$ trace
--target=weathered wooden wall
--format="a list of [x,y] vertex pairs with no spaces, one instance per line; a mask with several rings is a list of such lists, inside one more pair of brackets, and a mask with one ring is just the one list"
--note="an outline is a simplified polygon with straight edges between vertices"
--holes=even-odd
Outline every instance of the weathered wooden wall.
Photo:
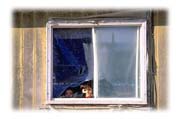
[[167,12],[163,11],[158,11],[154,12],[154,34],[155,46],[155,50],[156,68],[156,72],[157,96],[157,107],[161,109],[165,109],[168,108],[168,73],[168,60],[167,62],[168,56],[168,27],[167,23],[168,21],[167,16]]
[[18,19],[19,27],[14,27],[13,30],[13,38],[14,46],[13,50],[14,70],[14,96],[13,103],[15,108],[23,109],[24,108],[28,109],[35,108],[39,107],[45,103],[46,94],[45,89],[46,91],[46,37],[46,29],[44,24],[44,27],[34,27],[39,21],[46,22],[42,20],[46,20],[46,16],[41,14],[39,19],[39,15],[33,13],[29,14],[26,14],[20,13]]
[[[47,10],[43,11],[33,10],[15,10],[13,14],[13,29],[12,27],[13,36],[12,41],[13,39],[13,73],[14,77],[13,82],[13,107],[16,109],[38,109],[46,107],[45,103],[46,99],[46,24],[49,18],[55,17],[67,19],[82,18],[97,18],[97,14],[99,18],[117,17],[120,18],[127,18],[131,17],[136,18],[143,18],[146,16],[146,12],[144,12],[133,10],[132,9],[130,13],[126,10],[122,10],[119,12],[113,10],[99,11],[94,10],[92,11],[77,11],[71,10],[63,11],[53,11]],[[161,13],[155,12],[154,20],[156,24],[154,28],[154,37],[156,42],[155,53],[157,64],[157,74],[156,78],[158,90],[158,106],[161,107],[166,104],[166,84],[164,83],[166,80],[166,66],[167,60],[166,62],[167,57],[166,48],[166,26],[161,24]]]

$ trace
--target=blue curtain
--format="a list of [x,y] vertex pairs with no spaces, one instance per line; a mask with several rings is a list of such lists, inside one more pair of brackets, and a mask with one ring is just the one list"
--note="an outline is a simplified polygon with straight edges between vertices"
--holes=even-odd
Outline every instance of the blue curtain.
[[92,42],[92,38],[91,29],[85,28],[80,28],[82,29],[76,28],[54,28],[53,31],[53,98],[55,98],[60,97],[67,88],[70,88],[77,87],[81,84],[87,81],[92,80],[92,78],[87,78],[89,74],[88,73],[93,71],[88,71],[93,68],[89,69],[88,64],[91,64],[93,58],[87,59],[88,55],[92,55],[90,53],[85,50],[92,50],[90,46],[91,46]]

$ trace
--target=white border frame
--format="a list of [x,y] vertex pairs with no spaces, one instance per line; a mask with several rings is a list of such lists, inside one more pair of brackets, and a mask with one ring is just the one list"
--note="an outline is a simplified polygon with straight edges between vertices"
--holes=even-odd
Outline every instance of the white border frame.
[[[147,104],[147,61],[146,40],[146,31],[147,33],[146,26],[146,20],[142,19],[137,19],[139,20],[102,20],[98,21],[98,25],[95,21],[92,20],[82,21],[81,22],[76,20],[77,21],[49,21],[47,24],[47,99],[46,103],[49,104]],[[140,51],[139,55],[140,69],[140,74],[139,81],[140,87],[139,85],[140,90],[139,97],[127,98],[52,98],[52,51],[53,53],[52,44],[53,44],[52,31],[53,28],[92,28],[92,31],[93,43],[95,43],[95,37],[94,28],[97,27],[105,27],[108,26],[112,26],[116,27],[123,26],[139,26],[139,47]],[[97,69],[97,61],[95,51],[96,49],[93,44],[94,56],[94,68],[95,69]],[[94,71],[94,80],[97,80],[98,77],[94,69]]]

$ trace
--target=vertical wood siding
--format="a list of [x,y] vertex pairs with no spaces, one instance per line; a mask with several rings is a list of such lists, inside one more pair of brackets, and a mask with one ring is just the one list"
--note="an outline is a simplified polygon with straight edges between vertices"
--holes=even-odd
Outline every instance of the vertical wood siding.
[[167,43],[168,38],[167,31],[168,27],[166,22],[167,18],[167,13],[165,13],[161,11],[156,11],[154,15],[154,20],[155,24],[154,29],[155,49],[156,67],[157,74],[156,75],[157,93],[157,107],[160,109],[166,109],[168,105],[167,106],[168,100],[168,84],[167,80],[168,75],[167,72],[168,74],[167,68],[168,70],[168,63],[167,59],[168,59],[167,49],[168,41]]
[[13,31],[15,35],[13,37],[20,41],[16,41],[16,44],[14,54],[15,54],[14,59],[18,62],[14,62],[14,101],[14,105],[17,109],[17,105],[20,109],[26,108],[27,109],[33,108],[37,108],[39,106],[44,104],[46,99],[46,48],[46,29],[44,28],[18,28],[20,29],[15,28]]
[[[13,105],[15,109],[21,109],[19,110],[28,109],[38,109],[45,105],[46,99],[46,23],[48,20],[48,18],[55,17],[67,17],[69,18],[87,16],[91,15],[91,16],[99,14],[110,13],[114,11],[103,11],[97,12],[93,11],[89,12],[88,11],[76,12],[68,11],[67,13],[63,12],[41,11],[19,11],[13,13],[13,26],[12,30],[13,34],[13,74],[14,77],[13,82]],[[165,94],[163,93],[166,88],[164,84],[160,84],[165,81],[165,70],[166,58],[165,45],[164,41],[166,40],[166,28],[162,26],[155,26],[154,32],[155,36],[156,43],[156,58],[158,69],[157,79],[158,87],[158,96],[159,94],[158,101],[159,99],[158,105],[164,105],[166,101],[165,100]],[[128,12],[124,15],[123,11],[122,14],[120,13],[119,17],[126,16],[130,16],[143,18],[146,14],[143,12],[138,14],[134,13],[129,15],[127,15]],[[159,19],[158,18],[154,18],[155,21]],[[163,58],[163,60],[159,59]]]
[[45,104],[46,96],[46,43],[46,29],[44,24],[44,27],[31,27],[38,23],[41,16],[41,20],[43,23],[43,19],[46,19],[46,13],[45,15],[41,15],[40,17],[34,13],[28,14],[24,14],[22,11],[18,20],[19,20],[20,24],[20,28],[13,28],[13,39],[14,47],[13,45],[14,51],[13,49],[14,80],[14,86],[13,90],[14,96],[13,102],[14,108],[25,109],[39,109],[39,107]]

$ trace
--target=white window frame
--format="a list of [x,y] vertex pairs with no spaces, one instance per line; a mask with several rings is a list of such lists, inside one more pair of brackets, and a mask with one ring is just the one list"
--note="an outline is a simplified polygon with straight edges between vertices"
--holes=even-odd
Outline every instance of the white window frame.
[[[147,104],[147,63],[148,65],[146,46],[146,31],[147,33],[146,24],[147,24],[145,19],[138,19],[134,20],[102,20],[98,21],[98,23],[92,20],[74,21],[49,21],[47,24],[47,98],[46,103],[49,104]],[[139,39],[139,43],[137,43],[137,49],[140,49],[139,58],[140,66],[137,68],[140,68],[139,73],[140,71],[139,81],[138,79],[139,82],[136,81],[136,85],[140,84],[138,88],[139,88],[139,96],[134,97],[130,98],[96,98],[98,85],[97,86],[98,80],[97,67],[98,59],[97,61],[96,42],[94,28],[97,27],[106,27],[108,26],[112,26],[116,27],[121,26],[137,26],[139,27],[139,31],[137,35],[138,39]],[[53,85],[52,80],[52,68],[53,64],[52,55],[53,35],[53,28],[92,28],[93,51],[94,53],[94,92],[95,98],[52,98],[52,89]],[[136,89],[137,93],[138,89]],[[135,57],[138,58],[138,56]]]

